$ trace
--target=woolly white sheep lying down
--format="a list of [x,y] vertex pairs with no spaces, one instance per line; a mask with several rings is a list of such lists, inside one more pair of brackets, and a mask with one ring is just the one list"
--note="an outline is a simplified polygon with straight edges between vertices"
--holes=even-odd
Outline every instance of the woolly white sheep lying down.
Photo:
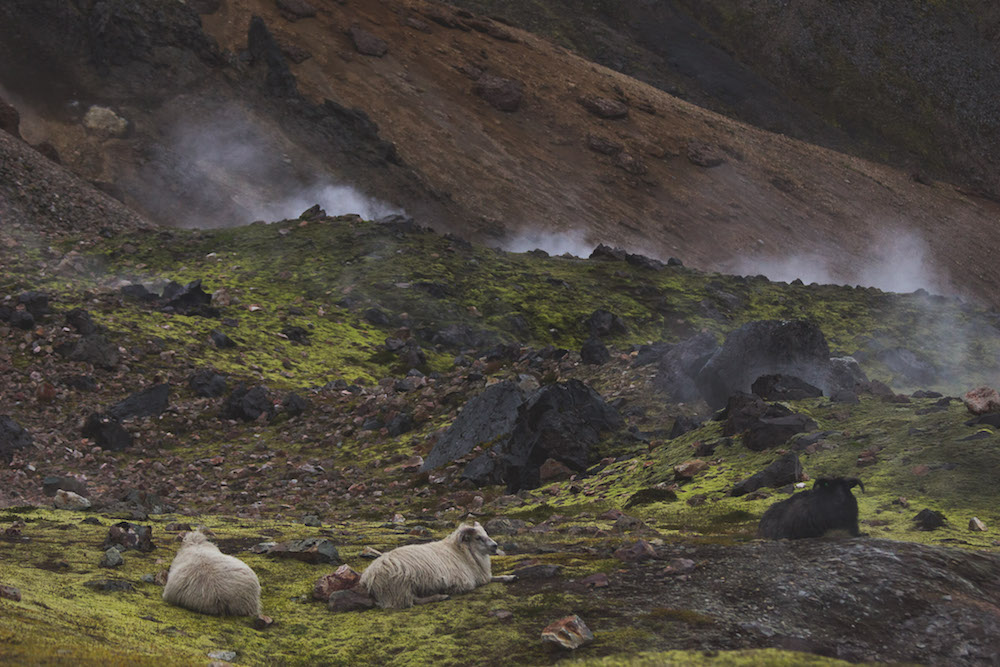
[[162,598],[169,603],[204,614],[244,616],[260,614],[260,583],[254,571],[244,562],[232,556],[222,554],[200,530],[187,533],[179,550],[171,564]]
[[404,608],[417,604],[445,599],[447,594],[467,592],[491,582],[511,582],[518,578],[513,575],[492,577],[490,555],[498,552],[497,543],[489,537],[480,524],[461,526],[443,540],[424,544],[402,546],[380,556],[362,573],[360,582],[381,608]]

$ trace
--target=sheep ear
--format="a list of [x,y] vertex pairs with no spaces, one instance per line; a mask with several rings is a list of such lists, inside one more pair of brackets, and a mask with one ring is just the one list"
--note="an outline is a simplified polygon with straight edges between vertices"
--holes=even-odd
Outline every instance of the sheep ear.
[[855,486],[859,486],[862,492],[865,492],[864,483],[858,478],[850,478],[844,481],[846,481],[848,485],[848,488],[852,488]]
[[460,535],[461,541],[466,542],[471,541],[476,534],[476,530],[474,527],[466,525],[460,529]]

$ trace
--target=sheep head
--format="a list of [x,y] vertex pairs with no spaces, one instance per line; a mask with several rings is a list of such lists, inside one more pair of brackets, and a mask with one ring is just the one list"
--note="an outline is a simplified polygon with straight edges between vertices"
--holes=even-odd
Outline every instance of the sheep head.
[[857,478],[825,478],[821,477],[816,479],[814,483],[813,489],[816,490],[836,491],[840,487],[849,493],[851,488],[858,485],[863,493],[865,490],[863,482]]
[[462,526],[456,531],[458,535],[458,541],[469,548],[474,554],[489,555],[493,555],[498,553],[498,543],[491,539],[478,521],[471,525],[467,524]]

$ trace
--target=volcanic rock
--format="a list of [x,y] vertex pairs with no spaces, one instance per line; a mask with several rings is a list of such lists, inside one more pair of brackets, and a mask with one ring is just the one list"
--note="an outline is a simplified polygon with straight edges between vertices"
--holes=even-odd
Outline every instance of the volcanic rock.
[[4,131],[20,139],[19,126],[20,116],[17,109],[0,98],[0,131]]
[[314,17],[318,10],[311,4],[305,0],[276,0],[277,7],[282,16],[288,20],[293,22],[300,19]]
[[111,526],[102,548],[106,549],[117,546],[125,550],[137,550],[143,552],[151,552],[154,548],[152,541],[152,527],[123,521]]
[[695,381],[704,366],[719,350],[715,337],[707,332],[702,332],[680,343],[670,346],[660,358],[654,384],[656,388],[667,393],[673,402],[687,402],[695,400],[700,397],[701,393]]
[[217,397],[223,395],[227,389],[227,381],[225,376],[211,369],[202,369],[197,371],[189,378],[188,385],[198,396],[205,397]]
[[103,449],[114,451],[121,451],[131,446],[133,439],[131,435],[121,424],[118,420],[110,416],[92,412],[88,417],[80,433],[85,437],[92,439],[94,443]]
[[478,78],[473,87],[473,92],[495,108],[508,113],[516,111],[519,107],[523,97],[524,85],[521,81],[501,77],[486,73]]
[[733,496],[741,496],[765,487],[775,488],[800,481],[803,471],[797,453],[793,452],[781,457],[761,471],[752,476],[737,483],[729,493]]
[[963,402],[971,414],[975,415],[980,415],[991,413],[1000,412],[1000,394],[995,389],[983,386],[969,391],[963,397]]
[[763,375],[778,373],[795,376],[811,384],[826,387],[830,373],[830,359],[829,348],[822,332],[815,324],[804,320],[782,321],[771,320],[750,322],[729,333],[723,345],[705,364],[698,373],[696,383],[707,403],[714,407],[721,407],[734,391],[749,391],[753,382]]
[[628,107],[623,103],[619,101],[597,96],[583,96],[578,101],[590,113],[600,118],[609,119],[618,119],[625,118],[628,114]]
[[363,55],[378,57],[384,56],[388,51],[388,44],[382,39],[370,32],[354,24],[349,30],[349,34],[354,44],[356,50]]
[[755,380],[751,387],[751,392],[766,400],[798,400],[809,398],[819,397],[823,395],[822,390],[796,377],[782,374],[772,374],[761,376]]
[[541,635],[543,641],[555,644],[565,649],[572,650],[578,648],[594,639],[594,635],[578,615],[573,615],[554,622],[543,629]]
[[33,439],[29,432],[22,427],[10,417],[6,415],[0,415],[0,460],[10,462],[15,452],[30,447],[33,443]]
[[454,422],[437,442],[425,460],[422,470],[432,470],[466,455],[479,444],[491,442],[513,431],[518,414],[518,407],[525,401],[525,396],[514,382],[505,381],[490,385],[480,394],[469,401],[463,408]]
[[594,365],[601,365],[610,361],[610,353],[605,345],[599,338],[590,337],[583,345],[580,351],[580,356],[583,363]]
[[86,498],[74,492],[60,489],[55,493],[54,500],[54,507],[61,510],[78,511],[89,509],[92,503]]
[[260,386],[249,388],[240,383],[233,391],[224,403],[220,411],[220,418],[247,421],[253,421],[265,414],[269,420],[275,413],[275,409],[266,387]]
[[159,415],[168,407],[170,387],[169,383],[161,383],[132,395],[108,409],[107,416],[120,421],[135,418]]

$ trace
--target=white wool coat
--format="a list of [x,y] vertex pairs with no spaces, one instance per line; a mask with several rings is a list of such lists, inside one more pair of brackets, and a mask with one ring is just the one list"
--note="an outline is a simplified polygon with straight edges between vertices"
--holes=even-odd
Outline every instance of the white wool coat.
[[195,531],[187,534],[169,569],[167,581],[162,598],[169,603],[204,614],[217,615],[251,616],[261,614],[260,595],[260,584],[257,576],[247,564],[235,557],[224,554],[200,532]]
[[[363,572],[360,581],[379,606],[385,608],[409,608],[417,598],[438,594],[464,593],[490,582],[492,577],[490,554],[497,547],[477,522],[474,526],[462,526],[442,540],[425,544],[402,546],[380,556]],[[463,531],[473,531],[468,540],[463,540]]]

